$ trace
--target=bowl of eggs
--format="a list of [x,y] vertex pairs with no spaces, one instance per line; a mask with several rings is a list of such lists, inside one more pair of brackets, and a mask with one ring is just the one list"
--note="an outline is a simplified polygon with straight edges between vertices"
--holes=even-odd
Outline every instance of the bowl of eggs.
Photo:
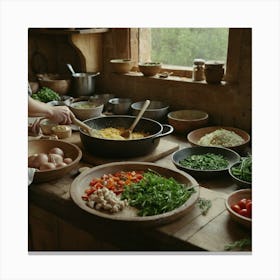
[[35,170],[33,181],[34,183],[45,182],[61,178],[62,177],[76,168],[82,156],[82,152],[79,147],[75,145],[62,140],[40,139],[28,141],[28,168],[34,168]]

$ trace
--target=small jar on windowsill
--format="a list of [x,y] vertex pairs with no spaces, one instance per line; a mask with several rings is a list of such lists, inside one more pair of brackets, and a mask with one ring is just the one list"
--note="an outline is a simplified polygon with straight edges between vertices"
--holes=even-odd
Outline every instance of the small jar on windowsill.
[[224,62],[218,61],[209,61],[205,62],[205,70],[204,70],[206,82],[210,84],[217,84],[221,83],[222,80],[224,75]]
[[193,81],[201,81],[205,80],[204,69],[205,65],[205,61],[202,59],[194,59],[193,64],[193,70],[192,77]]

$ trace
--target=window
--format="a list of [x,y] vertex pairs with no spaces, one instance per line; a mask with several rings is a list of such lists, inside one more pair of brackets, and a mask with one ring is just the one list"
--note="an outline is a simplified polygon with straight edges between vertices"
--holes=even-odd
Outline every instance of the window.
[[188,66],[192,65],[194,58],[201,58],[207,60],[220,60],[226,62],[227,54],[229,28],[146,28],[144,29],[140,29],[140,37],[142,41],[142,49],[140,49],[140,57],[146,60],[156,61],[160,61],[165,64],[171,65]]

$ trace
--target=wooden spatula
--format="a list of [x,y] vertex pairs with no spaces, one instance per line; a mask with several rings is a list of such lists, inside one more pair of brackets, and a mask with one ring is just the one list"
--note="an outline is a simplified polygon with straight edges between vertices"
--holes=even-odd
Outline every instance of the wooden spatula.
[[121,136],[127,139],[131,138],[131,135],[134,129],[143,115],[146,110],[150,104],[150,100],[146,100],[141,109],[139,113],[134,121],[130,127],[121,133]]
[[76,118],[74,115],[75,114],[71,114],[71,119],[73,123],[82,128],[91,136],[94,137],[100,137],[100,135],[98,131],[98,130],[92,128]]

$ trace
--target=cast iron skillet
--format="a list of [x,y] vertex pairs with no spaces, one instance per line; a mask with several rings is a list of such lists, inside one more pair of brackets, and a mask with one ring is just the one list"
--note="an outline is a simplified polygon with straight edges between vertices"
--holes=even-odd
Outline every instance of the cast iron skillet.
[[[141,118],[134,130],[134,132],[141,132],[148,133],[149,136],[139,139],[120,140],[116,140],[93,137],[89,135],[80,128],[80,135],[81,141],[85,149],[91,154],[103,157],[118,158],[126,158],[142,156],[152,152],[159,144],[160,138],[172,133],[173,131],[173,127],[166,124],[160,124],[159,122],[145,118]],[[109,127],[113,127],[117,128],[120,127],[129,128],[135,119],[135,116],[119,115],[115,115],[111,116],[103,116],[86,120],[83,122],[94,129],[98,130]]]

